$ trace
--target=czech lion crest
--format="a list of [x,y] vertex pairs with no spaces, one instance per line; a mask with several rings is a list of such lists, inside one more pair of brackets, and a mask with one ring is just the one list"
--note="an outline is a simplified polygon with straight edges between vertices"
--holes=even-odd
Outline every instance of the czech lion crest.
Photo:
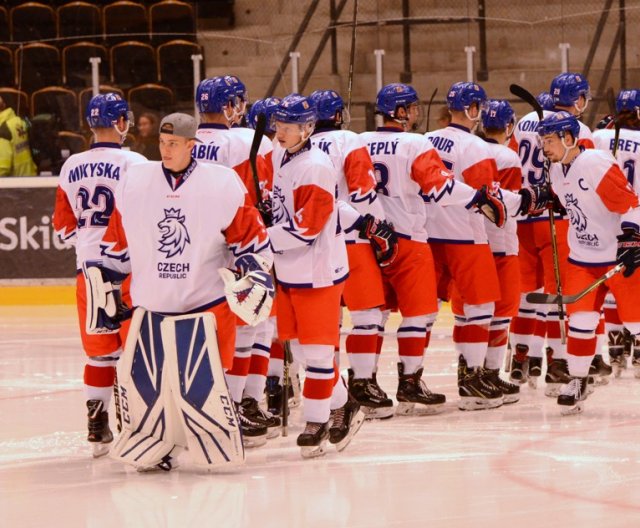
[[587,221],[586,217],[584,213],[579,206],[577,198],[574,198],[572,194],[565,194],[566,205],[567,204],[566,208],[569,214],[570,218],[571,225],[575,227],[576,231],[581,232],[585,231],[587,225]]
[[181,209],[164,209],[165,218],[157,224],[161,232],[159,251],[166,253],[166,258],[170,258],[178,254],[182,254],[187,244],[190,243],[190,240],[186,226],[184,225],[185,217],[181,215]]

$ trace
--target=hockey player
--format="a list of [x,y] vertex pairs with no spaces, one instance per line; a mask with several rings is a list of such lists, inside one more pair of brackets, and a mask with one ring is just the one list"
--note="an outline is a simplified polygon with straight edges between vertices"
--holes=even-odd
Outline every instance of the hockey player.
[[[65,241],[75,245],[77,268],[76,293],[78,316],[82,345],[87,357],[84,369],[84,388],[88,413],[88,441],[92,444],[94,458],[106,454],[113,437],[108,421],[108,410],[113,389],[116,370],[116,364],[126,337],[126,324],[119,333],[107,335],[88,335],[86,329],[86,294],[84,277],[80,271],[85,260],[100,258],[100,241],[114,210],[114,197],[116,188],[130,176],[131,164],[147,161],[139,154],[122,150],[121,145],[126,135],[133,118],[126,101],[114,93],[95,95],[86,106],[85,118],[96,139],[88,151],[72,155],[62,166],[57,190],[53,224],[57,234]],[[123,288],[123,298],[128,299],[128,281]]]
[[343,233],[339,227],[336,200],[337,176],[331,159],[319,149],[313,148],[310,139],[316,120],[316,113],[312,102],[298,94],[291,94],[282,100],[273,115],[277,142],[273,155],[274,174],[272,200],[273,224],[268,230],[274,255],[274,266],[278,292],[277,315],[278,336],[283,340],[288,340],[295,359],[306,368],[306,376],[303,389],[305,430],[296,438],[304,458],[324,454],[324,443],[327,438],[341,451],[361,425],[364,416],[358,403],[348,396],[347,389],[334,364],[334,348],[339,342],[339,323],[340,301],[348,273],[348,265]]
[[174,457],[185,447],[197,466],[208,469],[230,462],[241,463],[244,457],[238,425],[238,419],[221,375],[233,362],[236,319],[234,313],[252,325],[268,316],[274,291],[269,271],[272,259],[266,229],[256,209],[245,202],[245,190],[234,171],[224,166],[198,162],[190,156],[196,142],[196,121],[190,115],[175,113],[165,117],[160,124],[160,147],[162,161],[136,165],[136,176],[118,187],[115,209],[101,243],[104,259],[101,264],[85,263],[85,274],[97,282],[96,291],[106,292],[106,299],[96,296],[94,309],[106,322],[97,321],[97,328],[118,322],[109,319],[109,299],[119,280],[131,273],[131,299],[136,309],[120,377],[123,408],[127,410],[126,424],[112,451],[113,457],[143,470],[157,468],[172,469]]
[[[353,328],[346,340],[346,349],[350,362],[349,392],[360,404],[368,417],[385,418],[393,415],[393,403],[378,384],[375,375],[379,353],[378,343],[382,338],[378,331],[382,326],[382,313],[380,308],[384,305],[384,295],[381,272],[371,245],[366,236],[360,237],[358,231],[352,229],[346,236],[347,250],[350,274],[344,286],[343,303],[349,310]],[[311,141],[318,148],[329,155],[338,171],[338,199],[348,203],[363,216],[359,223],[363,231],[374,227],[375,219],[384,219],[384,212],[376,193],[376,183],[373,165],[367,147],[360,136],[348,130],[342,130],[342,126],[348,119],[348,113],[339,94],[332,90],[317,90],[310,95],[309,100],[315,105],[318,119]],[[385,254],[383,263],[388,263],[389,258]]]
[[552,98],[548,91],[543,91],[536,96],[536,99],[542,108],[543,110],[547,110],[549,111],[553,110],[554,106],[553,98]]
[[[530,384],[535,387],[542,370],[543,345],[546,334],[548,367],[545,379],[546,384],[545,395],[556,397],[561,386],[568,378],[566,355],[566,345],[562,345],[558,310],[556,306],[536,306],[526,302],[526,294],[543,288],[547,292],[556,292],[557,288],[555,274],[552,242],[548,216],[550,212],[546,212],[519,221],[518,230],[522,293],[518,316],[514,318],[511,329],[514,352],[511,368],[511,380],[523,383],[530,377]],[[546,171],[544,158],[538,145],[537,132],[538,116],[536,112],[530,112],[519,121],[508,146],[519,154],[523,170],[523,189],[544,184]],[[555,109],[564,109],[575,115],[579,115],[586,109],[590,95],[589,83],[581,74],[563,73],[553,79],[550,86],[550,94]],[[564,279],[564,270],[569,251],[567,243],[568,220],[561,210],[554,211],[554,223],[561,285]],[[590,130],[581,122],[580,144],[588,148],[593,148]],[[543,115],[548,116],[550,111],[545,109]]]
[[[640,192],[640,178],[636,178],[636,167],[640,167],[640,90],[621,90],[617,97],[615,123],[620,128],[617,148],[615,148],[615,131],[609,128],[598,130],[593,133],[596,148],[611,152],[616,151],[615,156],[629,183],[637,193]],[[610,362],[616,376],[620,376],[621,370],[626,369],[627,363],[625,351],[631,348],[630,343],[616,309],[615,299],[609,293],[604,302],[607,334],[608,334]],[[640,377],[640,343],[636,342],[633,346],[633,364],[635,377]]]
[[621,319],[633,335],[640,333],[640,311],[637,307],[637,298],[640,293],[640,275],[633,273],[640,263],[640,209],[637,194],[631,187],[611,154],[600,150],[586,149],[579,145],[580,124],[576,117],[567,112],[561,111],[546,117],[539,124],[538,132],[541,138],[544,155],[553,163],[550,172],[552,186],[562,204],[569,211],[570,223],[568,240],[569,256],[563,294],[570,295],[578,293],[617,263],[624,264],[624,270],[575,303],[568,305],[569,327],[567,348],[570,382],[563,386],[557,400],[564,414],[582,412],[582,401],[587,397],[587,378],[591,362],[596,350],[596,332],[606,291],[610,290],[616,298]]
[[[488,345],[485,366],[492,374],[494,379],[498,379],[508,342],[508,330],[511,319],[517,314],[520,297],[520,270],[518,256],[517,222],[512,214],[508,214],[504,229],[500,229],[485,219],[485,227],[490,247],[493,254],[500,285],[500,298],[496,301],[494,313],[490,323]],[[489,153],[496,160],[498,180],[501,189],[516,193],[520,190],[522,181],[522,171],[519,156],[505,145],[515,126],[515,114],[509,103],[503,100],[489,100],[482,114],[482,129]],[[513,403],[519,399],[519,388],[507,382],[502,382],[504,403]]]
[[[256,159],[257,183],[249,160],[253,133],[245,129],[238,129],[249,133],[237,133],[229,129],[229,124],[235,120],[239,112],[244,112],[245,101],[237,93],[245,93],[243,84],[240,91],[238,84],[239,80],[232,76],[208,78],[199,84],[196,93],[196,100],[201,120],[198,130],[197,137],[201,142],[194,147],[194,158],[205,161],[213,161],[235,170],[238,174],[248,192],[246,201],[254,206],[258,204],[264,191],[270,185],[266,179],[270,177],[264,158],[259,154]],[[253,356],[256,356],[256,362],[265,366],[266,352],[262,347],[254,347],[257,333],[266,329],[250,327],[239,322],[236,340],[236,352],[233,367],[227,371],[225,376],[235,403],[243,403],[240,410],[243,414],[244,439],[247,447],[257,447],[265,444],[268,437],[277,435],[278,419],[263,412],[257,405],[257,397],[244,398],[244,392]],[[270,341],[271,337],[267,335],[264,339]],[[261,429],[263,434],[256,434]]]
[[[438,282],[438,294],[441,299],[452,299],[452,310],[455,315],[453,338],[456,352],[459,357],[459,409],[466,410],[493,408],[502,404],[504,391],[515,392],[513,385],[504,383],[493,371],[484,369],[489,337],[489,327],[500,292],[496,268],[487,239],[483,219],[463,206],[444,208],[432,207],[427,205],[429,241],[434,257]],[[478,137],[471,133],[480,119],[482,108],[486,101],[486,94],[478,84],[467,82],[453,84],[447,95],[447,105],[451,114],[451,122],[448,127],[426,134],[448,168],[453,172],[457,181],[463,182],[476,189],[492,185],[498,178],[497,167],[487,145]]]
[[429,413],[439,412],[445,402],[445,395],[431,392],[421,379],[423,371],[423,355],[430,338],[430,325],[434,321],[437,310],[436,280],[433,259],[427,238],[425,201],[433,202],[430,207],[438,210],[450,205],[483,210],[485,207],[498,225],[504,222],[504,204],[488,192],[478,191],[459,181],[445,168],[436,150],[424,136],[409,133],[419,116],[419,98],[415,90],[407,84],[395,83],[381,88],[376,99],[376,112],[383,116],[383,125],[374,132],[364,132],[362,136],[368,147],[376,173],[378,199],[382,204],[386,219],[393,224],[399,239],[398,254],[392,263],[382,268],[387,300],[386,308],[397,308],[403,316],[398,330],[399,380],[396,396],[399,403],[397,412],[408,413],[414,409]]

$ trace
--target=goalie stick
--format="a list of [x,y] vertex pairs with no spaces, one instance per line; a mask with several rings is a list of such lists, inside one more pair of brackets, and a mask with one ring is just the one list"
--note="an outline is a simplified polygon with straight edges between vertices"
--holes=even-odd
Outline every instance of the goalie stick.
[[618,264],[600,277],[585,289],[574,295],[558,295],[533,292],[526,295],[526,300],[531,303],[538,304],[571,304],[578,301],[591,292],[603,283],[624,269],[624,264]]
[[[555,297],[559,299],[557,303],[562,345],[566,343],[565,315],[563,304],[561,301],[562,297],[562,286],[561,282],[555,223],[553,210],[551,210],[548,216],[551,236],[552,252],[556,289],[557,294]],[[542,107],[533,94],[521,86],[511,83],[510,88],[511,93],[531,106],[536,113],[538,117],[539,122],[543,120],[544,116]],[[549,173],[549,160],[545,158],[543,169],[543,176],[546,184],[551,188]]]
[[282,436],[287,438],[288,434],[289,395],[290,381],[289,375],[290,377],[289,367],[292,362],[292,355],[289,341],[287,340],[283,342],[284,355],[283,360],[283,381],[282,404]]

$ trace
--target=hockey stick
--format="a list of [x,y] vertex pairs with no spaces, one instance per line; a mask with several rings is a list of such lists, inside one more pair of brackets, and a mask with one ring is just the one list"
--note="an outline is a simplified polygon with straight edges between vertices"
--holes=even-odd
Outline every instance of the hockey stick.
[[292,361],[292,355],[289,341],[285,340],[283,343],[284,354],[283,361],[283,383],[282,406],[281,413],[282,411],[282,436],[284,437],[288,436],[289,392],[290,383],[289,372],[289,366]]
[[426,123],[426,132],[429,132],[430,128],[430,114],[433,101],[437,93],[438,89],[436,88],[435,88],[429,100],[427,108]]
[[116,424],[118,433],[122,432],[122,418],[120,397],[118,377],[117,374],[117,369],[118,368],[114,367],[114,376],[113,395],[115,412],[116,420]]
[[564,304],[571,304],[578,301],[591,292],[607,280],[624,269],[624,264],[618,264],[600,277],[590,285],[579,293],[572,295],[557,295],[534,292],[527,294],[526,297],[527,302],[538,304],[555,304],[559,303]]
[[620,125],[619,125],[616,113],[616,108],[615,95],[613,90],[610,86],[606,93],[607,101],[611,115],[613,116],[614,130],[614,146],[611,154],[615,157],[618,149],[618,145],[620,133]]
[[347,109],[350,114],[350,111],[352,96],[353,79],[354,71],[355,51],[356,41],[357,14],[358,8],[358,0],[354,0],[354,5],[352,27],[352,34],[350,55],[350,59],[348,79],[348,86]]
[[262,204],[262,191],[260,187],[260,180],[257,168],[257,156],[266,128],[266,118],[264,113],[260,113],[257,118],[257,122],[251,146],[249,159],[251,167],[257,198],[257,206],[260,211]]
[[[560,272],[556,231],[555,224],[554,213],[551,209],[548,216],[550,229],[552,250],[553,263],[556,286],[556,291],[558,299],[558,316],[560,325],[561,343],[566,344],[565,314],[563,305],[561,301],[562,295],[562,288]],[[542,107],[533,94],[524,88],[516,84],[510,84],[510,90],[512,94],[529,104],[534,110],[538,116],[539,122],[543,120],[544,116]],[[549,169],[550,164],[549,160],[545,158],[543,169],[543,175],[545,183],[551,188]]]

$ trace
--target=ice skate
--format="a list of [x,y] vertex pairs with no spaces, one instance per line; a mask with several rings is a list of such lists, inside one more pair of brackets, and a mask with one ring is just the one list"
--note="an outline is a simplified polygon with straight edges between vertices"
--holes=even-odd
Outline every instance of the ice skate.
[[512,358],[510,373],[510,381],[513,383],[523,384],[528,381],[529,363],[529,358],[527,357],[528,351],[528,346],[520,344],[515,345],[515,353]]
[[634,346],[632,362],[631,362],[633,369],[635,378],[640,379],[640,349],[639,349]]
[[113,441],[113,435],[109,427],[109,422],[108,413],[104,408],[104,403],[100,400],[89,400],[86,402],[88,410],[88,434],[87,439],[92,445],[93,453],[93,457],[96,458],[106,455],[110,448],[109,444]]
[[249,448],[259,447],[265,444],[267,441],[268,428],[264,422],[246,413],[245,409],[242,404],[236,404],[236,408],[240,424],[243,440],[244,447]]
[[418,414],[435,414],[441,411],[446,401],[445,395],[431,392],[421,378],[423,372],[423,368],[418,369],[414,374],[404,375],[404,364],[398,363],[398,369],[399,379],[396,397],[398,404],[396,410],[396,414],[401,415]]
[[136,471],[140,473],[146,473],[160,471],[165,471],[167,472],[178,468],[179,466],[177,459],[169,454],[162,458],[161,462],[153,466],[145,467],[137,467]]
[[301,447],[301,454],[303,458],[313,458],[323,456],[326,452],[325,442],[329,436],[329,430],[328,423],[307,422],[304,431],[297,437],[297,445]]
[[331,426],[329,429],[329,439],[330,443],[335,444],[338,451],[344,450],[365,421],[365,413],[361,410],[361,406],[354,398],[350,397],[347,401],[344,406],[331,411]]
[[561,407],[561,415],[565,416],[577,414],[581,413],[583,410],[583,401],[588,397],[587,388],[588,382],[587,377],[581,378],[573,377],[567,384],[563,385],[557,398],[557,402]]
[[537,389],[539,379],[542,374],[542,357],[529,357],[529,377],[527,381],[529,387],[533,389]]
[[550,363],[548,363],[547,373],[545,377],[546,388],[545,389],[545,395],[549,397],[556,397],[560,394],[560,390],[562,386],[568,383],[571,379],[569,375],[568,366],[566,359],[552,359]]
[[615,378],[620,378],[623,371],[627,369],[627,359],[625,355],[622,350],[614,352],[610,350],[609,354],[610,358],[610,364],[612,369],[612,373]]
[[349,369],[348,386],[350,395],[360,404],[362,411],[368,420],[373,419],[386,419],[392,417],[394,413],[393,405],[392,401],[377,383],[375,377],[369,378],[354,378],[352,369]]
[[[282,412],[282,401],[283,387],[278,376],[268,376],[266,382],[266,387],[267,411],[274,416],[280,417]],[[297,399],[295,398],[293,385],[289,384],[289,398],[288,405],[289,409],[299,406],[299,395]],[[299,379],[296,375],[297,381],[299,385]]]
[[503,395],[500,389],[485,381],[484,376],[486,376],[484,369],[479,367],[469,369],[463,356],[459,355],[458,377],[459,399],[458,406],[460,410],[480,410],[498,407],[503,404]]
[[260,408],[258,402],[254,398],[248,397],[244,397],[241,402],[241,406],[243,407],[245,415],[257,422],[262,422],[267,428],[267,439],[271,439],[279,436],[280,432],[281,421],[279,417],[271,413]]
[[612,367],[605,362],[601,354],[596,354],[593,359],[589,371],[589,375],[593,376],[596,386],[605,385],[609,383],[609,377],[612,373]]
[[510,404],[519,401],[520,395],[520,389],[519,385],[503,380],[500,376],[500,369],[485,369],[485,373],[484,380],[492,385],[502,392],[504,404]]

